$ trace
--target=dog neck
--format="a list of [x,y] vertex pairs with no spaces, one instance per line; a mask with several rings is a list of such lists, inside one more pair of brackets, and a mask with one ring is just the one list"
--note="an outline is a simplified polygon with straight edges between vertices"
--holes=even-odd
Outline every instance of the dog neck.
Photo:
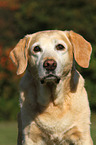
[[71,75],[71,71],[65,78],[61,79],[59,83],[58,84],[52,83],[41,84],[40,81],[38,82],[37,89],[37,103],[41,105],[41,106],[45,106],[45,107],[49,105],[51,103],[53,103],[53,105],[60,105],[65,101],[63,100],[67,97],[66,96],[70,90],[70,85]]

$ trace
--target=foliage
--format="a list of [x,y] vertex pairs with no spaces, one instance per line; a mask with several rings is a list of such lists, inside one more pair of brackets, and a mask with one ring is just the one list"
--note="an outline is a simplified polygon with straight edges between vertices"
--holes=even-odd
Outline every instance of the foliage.
[[95,100],[96,88],[96,47],[95,41],[96,33],[96,1],[94,0],[73,0],[75,1],[69,0],[66,1],[62,0],[57,1],[55,0],[48,1],[42,0],[13,0],[15,1],[9,0],[1,0],[0,3],[0,30],[1,34],[0,43],[0,120],[5,119],[16,119],[16,114],[19,107],[18,106],[18,96],[19,96],[17,92],[18,88],[18,81],[20,77],[17,77],[15,73],[17,71],[16,70],[12,63],[9,59],[8,56],[10,51],[22,37],[27,34],[34,33],[34,32],[49,29],[71,30],[71,29],[80,34],[84,36],[85,38],[86,39],[92,43],[93,49],[92,57],[89,69],[83,69],[79,67],[78,68],[79,70],[86,80],[86,81],[85,85],[88,91],[90,103],[92,108],[96,108],[96,98]]
[[18,99],[17,98],[18,95],[17,90],[17,85],[18,81],[17,77],[15,73],[16,70],[14,66],[11,62],[11,60],[9,60],[9,51],[10,53],[11,49],[6,49],[2,51],[2,46],[0,49],[0,120],[4,119],[8,120],[10,119],[14,119],[18,118],[16,116],[17,111],[19,107],[17,109],[16,105],[17,106]]

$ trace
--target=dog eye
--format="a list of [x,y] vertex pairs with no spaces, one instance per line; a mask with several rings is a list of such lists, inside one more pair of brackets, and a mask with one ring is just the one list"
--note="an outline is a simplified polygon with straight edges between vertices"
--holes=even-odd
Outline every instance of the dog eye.
[[33,52],[40,52],[41,50],[42,49],[38,46],[35,46],[33,50],[35,51]]
[[65,48],[62,44],[58,44],[56,47],[57,50],[64,50]]

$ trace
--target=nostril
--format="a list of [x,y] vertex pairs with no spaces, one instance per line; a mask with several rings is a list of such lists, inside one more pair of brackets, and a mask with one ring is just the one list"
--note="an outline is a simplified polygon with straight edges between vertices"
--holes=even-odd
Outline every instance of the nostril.
[[43,66],[45,67],[49,66],[49,63],[46,61],[45,61]]
[[47,62],[46,66],[50,66],[50,63]]
[[56,65],[55,61],[53,64],[54,68]]

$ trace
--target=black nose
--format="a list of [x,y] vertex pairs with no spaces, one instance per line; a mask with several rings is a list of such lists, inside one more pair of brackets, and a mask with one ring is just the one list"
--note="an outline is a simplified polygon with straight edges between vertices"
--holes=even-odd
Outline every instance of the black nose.
[[44,61],[43,67],[48,71],[54,71],[56,69],[57,65],[56,61],[52,59],[48,59]]

